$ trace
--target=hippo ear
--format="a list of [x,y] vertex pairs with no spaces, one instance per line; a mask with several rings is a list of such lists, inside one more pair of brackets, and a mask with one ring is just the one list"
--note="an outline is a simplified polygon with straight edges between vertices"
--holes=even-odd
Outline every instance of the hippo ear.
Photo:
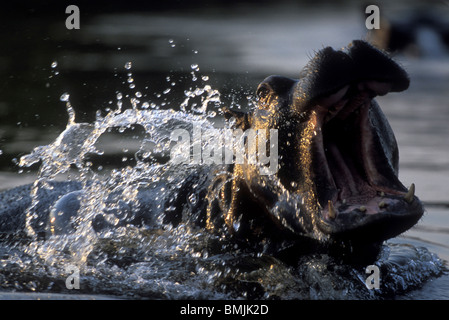
[[243,130],[249,129],[251,125],[250,120],[250,114],[246,112],[231,110],[225,107],[222,108],[226,120],[233,118],[235,119],[235,123],[234,126]]

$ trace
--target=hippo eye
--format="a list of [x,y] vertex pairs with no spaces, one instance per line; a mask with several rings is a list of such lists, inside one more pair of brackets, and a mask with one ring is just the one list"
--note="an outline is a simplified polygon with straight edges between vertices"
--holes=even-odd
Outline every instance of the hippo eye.
[[258,88],[256,94],[259,99],[265,99],[270,95],[272,90],[271,89],[269,86],[263,83]]
[[256,93],[258,102],[258,108],[261,109],[269,109],[273,107],[273,102],[276,101],[277,97],[276,97],[272,94],[274,93],[272,89],[268,84],[264,83],[262,83],[258,88]]

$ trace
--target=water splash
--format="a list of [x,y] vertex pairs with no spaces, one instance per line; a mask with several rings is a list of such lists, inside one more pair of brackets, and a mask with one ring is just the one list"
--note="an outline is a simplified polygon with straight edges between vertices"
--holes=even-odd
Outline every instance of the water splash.
[[[76,198],[79,203],[78,215],[70,220],[77,224],[76,231],[70,235],[70,243],[62,235],[63,243],[58,240],[48,241],[34,249],[39,256],[47,261],[57,260],[57,253],[62,249],[72,253],[70,258],[72,262],[78,265],[85,265],[90,254],[99,240],[98,235],[92,228],[100,214],[105,222],[113,226],[119,226],[121,222],[133,220],[133,216],[143,208],[138,208],[140,193],[143,189],[151,191],[157,187],[157,196],[153,201],[155,216],[155,220],[162,219],[161,215],[163,202],[173,189],[179,188],[186,175],[176,171],[177,167],[159,160],[170,156],[170,135],[173,130],[181,128],[191,130],[194,123],[206,129],[213,129],[213,124],[207,119],[212,116],[206,112],[211,102],[216,109],[221,104],[219,92],[208,85],[190,92],[181,107],[181,111],[163,110],[151,103],[152,109],[148,111],[149,101],[141,105],[139,100],[144,95],[136,90],[130,100],[131,108],[124,109],[124,95],[120,92],[116,93],[117,103],[115,109],[109,109],[105,115],[98,111],[95,123],[77,123],[75,112],[70,102],[70,95],[66,92],[61,95],[60,100],[66,103],[66,108],[69,118],[66,128],[52,144],[37,147],[29,154],[20,158],[19,167],[29,167],[34,164],[40,162],[38,178],[33,185],[31,193],[31,204],[27,210],[26,229],[29,236],[36,238],[40,234],[36,230],[44,230],[46,221],[41,221],[38,213],[47,192],[53,188],[51,183],[59,176],[75,169],[76,174],[71,176],[82,184],[82,191],[76,191]],[[134,156],[135,165],[109,171],[95,172],[91,169],[92,163],[89,159],[92,155],[101,156],[105,153],[97,147],[100,137],[117,127],[119,134],[135,126],[143,128],[145,136],[140,142],[138,150]],[[201,107],[190,106],[195,113],[186,111],[192,98],[200,98]],[[132,69],[132,62],[127,62],[124,67],[128,71]],[[133,84],[132,72],[128,72],[128,78],[127,82]],[[195,168],[183,167],[184,174]],[[169,94],[171,88],[167,88],[163,94]],[[54,213],[55,218],[63,213]],[[52,211],[58,210],[56,204]],[[131,210],[124,210],[125,206]]]
[[[443,268],[441,260],[424,249],[391,244],[385,247],[381,257],[376,263],[388,277],[383,280],[381,290],[371,291],[364,286],[364,269],[341,264],[332,257],[324,254],[309,255],[302,257],[296,266],[288,265],[277,259],[262,252],[247,252],[221,236],[214,235],[183,222],[175,227],[163,222],[162,205],[170,202],[170,197],[178,192],[190,173],[209,169],[204,165],[176,164],[167,158],[171,151],[170,134],[175,129],[192,130],[194,124],[204,129],[214,129],[213,121],[218,116],[221,103],[220,92],[206,83],[210,78],[198,74],[199,66],[192,63],[191,80],[199,85],[186,90],[178,112],[172,109],[164,110],[161,105],[151,101],[141,101],[145,94],[133,86],[134,94],[126,96],[121,92],[115,92],[116,107],[97,112],[94,123],[77,123],[75,111],[70,102],[70,93],[63,93],[60,100],[65,103],[69,119],[65,129],[54,142],[45,146],[40,146],[21,158],[19,165],[25,168],[40,162],[38,177],[31,189],[31,204],[28,209],[26,225],[29,239],[20,244],[0,246],[0,268],[9,272],[8,276],[0,274],[1,287],[7,290],[65,292],[66,266],[70,264],[80,267],[82,293],[97,294],[111,294],[129,297],[184,299],[224,299],[251,298],[264,299],[371,299],[389,297],[416,287],[430,277],[440,274]],[[38,230],[46,231],[46,221],[40,221],[38,213],[45,206],[48,193],[55,188],[55,179],[70,172],[71,180],[80,185],[56,202],[69,204],[74,198],[79,205],[76,216],[70,216],[66,223],[77,227],[62,233],[54,232],[44,240],[40,238]],[[143,137],[138,141],[133,164],[120,168],[93,170],[91,156],[103,156],[100,139],[115,129],[119,136],[138,126],[142,129]],[[203,195],[198,192],[201,188],[196,184],[186,196],[187,202],[182,215],[195,217],[194,209]],[[138,219],[141,211],[155,212],[150,222],[140,226],[126,223]],[[133,63],[127,62],[124,67],[127,74],[127,84],[136,84],[131,72]],[[168,87],[161,93],[170,99],[174,85],[171,77],[166,77]],[[53,203],[50,216],[55,217],[64,213]],[[113,227],[94,231],[99,222]],[[168,206],[165,211],[169,213],[175,208]],[[128,97],[130,107],[125,108]],[[149,197],[151,202],[141,200]],[[231,174],[225,181],[233,178]]]

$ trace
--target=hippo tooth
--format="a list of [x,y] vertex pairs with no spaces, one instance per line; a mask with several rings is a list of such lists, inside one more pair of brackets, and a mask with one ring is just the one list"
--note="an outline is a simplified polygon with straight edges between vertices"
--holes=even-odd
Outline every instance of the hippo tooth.
[[328,200],[328,217],[331,219],[335,219],[336,217],[336,211],[331,200]]
[[406,202],[410,204],[413,201],[415,192],[415,185],[416,184],[412,183],[407,193],[403,198]]
[[366,207],[364,206],[360,206],[359,209],[361,212],[365,212],[366,211]]
[[383,208],[387,207],[387,203],[385,201],[381,201],[378,205],[379,208]]

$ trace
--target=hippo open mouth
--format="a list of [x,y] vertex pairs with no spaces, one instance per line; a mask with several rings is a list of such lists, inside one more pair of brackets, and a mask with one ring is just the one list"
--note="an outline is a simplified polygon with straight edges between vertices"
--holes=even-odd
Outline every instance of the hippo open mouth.
[[[356,41],[344,52],[327,49],[319,55],[318,61],[313,62],[315,75],[310,75],[310,66],[306,68],[307,82],[318,84],[318,88],[305,103],[302,97],[294,104],[308,105],[310,117],[307,122],[314,128],[311,140],[312,172],[320,214],[317,224],[320,230],[337,238],[354,239],[369,239],[369,241],[380,241],[400,234],[415,224],[423,214],[423,209],[418,199],[414,196],[415,188],[413,183],[408,190],[398,179],[398,152],[395,138],[386,118],[373,98],[384,95],[391,91],[403,91],[409,86],[409,80],[405,71],[386,55],[362,41]],[[297,101],[298,88],[294,96]],[[297,86],[301,86],[301,79]],[[326,88],[326,83],[331,90]]]
[[411,210],[413,206],[415,188],[413,183],[408,191],[397,178],[397,169],[393,163],[389,163],[389,156],[397,157],[397,150],[387,149],[396,154],[385,154],[385,148],[373,132],[373,125],[370,120],[371,105],[377,104],[372,98],[376,95],[383,95],[391,88],[391,84],[374,81],[366,81],[351,85],[346,85],[336,93],[326,98],[321,99],[315,110],[316,121],[321,130],[316,130],[317,134],[312,138],[316,164],[320,176],[317,179],[317,190],[318,198],[321,208],[321,227],[323,231],[331,233],[341,234],[356,230],[363,226],[371,225],[370,229],[366,227],[362,228],[357,232],[366,232],[370,230],[376,225],[377,230],[372,230],[370,235],[365,235],[372,239],[376,233],[380,237],[390,237],[408,229],[420,218],[422,211],[418,210]]

